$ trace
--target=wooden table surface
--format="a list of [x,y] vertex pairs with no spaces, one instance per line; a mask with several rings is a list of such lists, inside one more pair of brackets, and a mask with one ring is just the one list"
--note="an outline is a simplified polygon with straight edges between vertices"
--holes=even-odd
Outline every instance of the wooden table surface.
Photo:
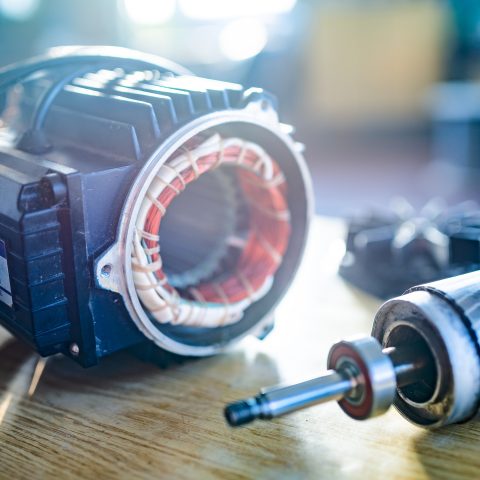
[[268,479],[291,478],[476,478],[480,478],[480,423],[449,427],[432,433],[410,425],[393,410],[383,417],[358,423],[344,415],[335,403],[316,407],[270,422],[260,422],[238,429],[227,428],[221,413],[225,402],[255,393],[262,386],[315,375],[324,370],[327,349],[336,339],[356,333],[368,333],[378,302],[354,290],[335,275],[342,252],[342,225],[336,221],[316,220],[313,225],[306,257],[300,273],[277,313],[277,326],[264,342],[249,338],[227,354],[161,370],[124,353],[110,357],[97,367],[85,370],[65,358],[56,357],[44,362],[2,330],[0,336],[0,478],[15,478],[253,478]]

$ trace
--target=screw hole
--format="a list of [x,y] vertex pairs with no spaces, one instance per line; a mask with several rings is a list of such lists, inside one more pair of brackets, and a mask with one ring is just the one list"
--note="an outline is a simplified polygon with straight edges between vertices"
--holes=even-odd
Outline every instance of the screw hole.
[[101,274],[103,277],[108,278],[110,275],[112,270],[112,266],[111,264],[107,264],[103,266],[101,270]]
[[264,111],[268,110],[270,105],[268,101],[266,100],[262,100],[260,105],[262,110]]

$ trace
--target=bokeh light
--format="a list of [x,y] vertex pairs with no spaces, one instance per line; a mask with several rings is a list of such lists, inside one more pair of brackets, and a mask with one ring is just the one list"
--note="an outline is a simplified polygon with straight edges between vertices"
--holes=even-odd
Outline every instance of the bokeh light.
[[251,19],[242,19],[233,21],[229,23],[221,30],[219,38],[220,44],[220,48],[225,57],[234,61],[244,60],[252,57],[260,53],[266,45],[268,36],[267,29],[264,23],[258,19],[253,18]]
[[240,1],[236,0],[180,0],[179,3],[181,9],[186,16],[196,19],[211,19],[230,18],[244,16],[252,16],[273,15],[287,13],[293,9],[297,0],[244,0]]
[[155,25],[168,22],[174,16],[176,7],[176,0],[123,0],[125,12],[132,22],[142,25]]

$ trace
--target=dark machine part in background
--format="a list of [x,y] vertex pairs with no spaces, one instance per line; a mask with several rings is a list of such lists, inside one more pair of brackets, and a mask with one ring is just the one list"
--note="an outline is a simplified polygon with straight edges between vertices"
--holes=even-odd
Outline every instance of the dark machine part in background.
[[425,283],[474,271],[480,269],[480,209],[475,202],[465,202],[449,209],[439,200],[432,200],[418,213],[404,200],[398,198],[390,210],[379,210],[354,217],[349,221],[346,242],[346,252],[339,269],[339,274],[355,286],[381,299],[387,299],[401,294],[413,285]]
[[[173,354],[202,355],[215,353],[248,333],[263,337],[272,327],[272,311],[290,284],[302,255],[312,205],[309,180],[298,145],[288,136],[288,128],[278,122],[274,98],[258,89],[246,90],[239,85],[200,79],[173,62],[123,49],[99,47],[55,49],[46,56],[0,70],[0,105],[3,111],[0,147],[0,322],[13,334],[28,342],[43,356],[62,352],[84,366],[94,365],[103,356],[124,348],[147,343],[143,350],[161,350],[147,340],[132,319],[136,312],[128,302],[129,291],[116,272],[123,269],[120,256],[105,268],[97,261],[114,247],[119,253],[126,250],[120,239],[121,221],[129,214],[125,206],[139,175],[153,163],[164,162],[174,145],[179,145],[204,129],[215,127],[220,132],[254,141],[274,154],[286,177],[290,188],[287,200],[292,217],[292,233],[287,253],[268,294],[250,306],[241,321],[233,325],[211,329],[188,330],[181,327],[157,326]],[[161,84],[164,75],[169,79],[168,89]]]

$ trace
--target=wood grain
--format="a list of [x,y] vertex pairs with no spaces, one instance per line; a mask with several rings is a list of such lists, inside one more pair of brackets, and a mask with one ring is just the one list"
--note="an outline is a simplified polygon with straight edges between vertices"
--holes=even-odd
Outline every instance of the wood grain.
[[436,432],[429,432],[410,425],[393,410],[383,417],[365,422],[355,422],[344,415],[336,404],[315,407],[272,422],[260,422],[241,429],[229,429],[224,422],[221,411],[226,402],[254,393],[262,386],[307,377],[323,371],[327,349],[334,340],[353,333],[368,333],[378,302],[353,290],[334,274],[341,254],[342,225],[337,222],[318,219],[313,225],[307,255],[299,276],[278,311],[276,329],[264,342],[249,338],[228,354],[161,370],[127,354],[113,355],[96,368],[84,370],[63,357],[49,358],[35,390],[31,379],[40,369],[37,356],[1,330],[0,339],[0,478],[213,478],[226,479],[249,478],[409,478],[478,478],[480,470],[480,423],[455,426]]

